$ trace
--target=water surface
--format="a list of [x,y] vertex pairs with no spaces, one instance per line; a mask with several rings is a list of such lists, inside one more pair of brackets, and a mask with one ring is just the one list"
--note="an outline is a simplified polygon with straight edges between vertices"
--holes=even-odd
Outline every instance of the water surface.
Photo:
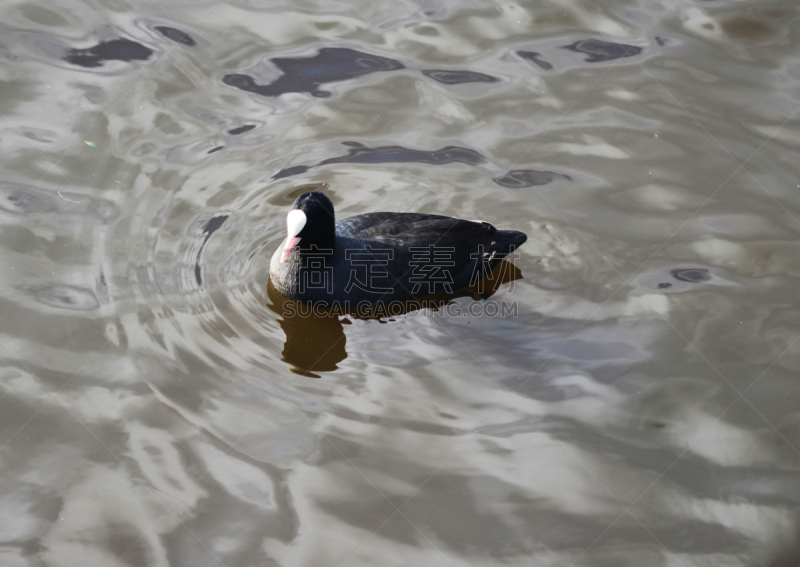
[[[267,1],[7,0],[0,9],[0,564],[9,566],[332,566],[387,565],[788,566],[798,564],[800,477],[799,346],[800,330],[799,8],[789,0],[733,0],[465,2]],[[529,234],[515,265],[522,275],[487,298],[457,297],[448,312],[417,312],[380,319],[283,317],[282,300],[267,288],[268,259],[283,237],[285,213],[301,191],[326,186],[340,216],[380,210],[427,212],[481,220]],[[504,318],[468,308],[511,303],[517,310]]]

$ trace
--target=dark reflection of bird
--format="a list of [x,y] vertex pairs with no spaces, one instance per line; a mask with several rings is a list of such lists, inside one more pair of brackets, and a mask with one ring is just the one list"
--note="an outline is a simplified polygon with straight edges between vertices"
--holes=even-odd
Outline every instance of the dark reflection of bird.
[[498,229],[488,223],[427,214],[387,212],[367,213],[335,221],[333,204],[322,192],[314,191],[299,195],[287,216],[287,237],[271,259],[270,279],[275,289],[289,299],[311,304],[350,309],[400,302],[434,294],[449,294],[485,279],[499,263],[528,239],[523,232]]
[[297,373],[311,377],[320,377],[314,372],[329,372],[337,369],[337,365],[347,357],[345,336],[342,321],[337,313],[326,313],[321,311],[303,312],[298,309],[299,304],[282,296],[270,283],[268,287],[268,296],[271,302],[268,307],[281,317],[280,324],[286,336],[282,358]]
[[397,317],[424,307],[435,311],[454,303],[458,298],[471,296],[474,300],[490,298],[502,285],[521,278],[521,270],[509,262],[502,260],[484,280],[450,294],[429,295],[422,300],[411,300],[395,303],[388,313],[378,305],[365,309],[337,310],[296,302],[285,297],[269,282],[267,288],[270,309],[280,317],[279,322],[286,336],[282,358],[296,373],[315,378],[320,376],[315,372],[329,372],[337,369],[339,363],[348,357],[344,324],[352,324],[354,320],[376,319],[389,323]]

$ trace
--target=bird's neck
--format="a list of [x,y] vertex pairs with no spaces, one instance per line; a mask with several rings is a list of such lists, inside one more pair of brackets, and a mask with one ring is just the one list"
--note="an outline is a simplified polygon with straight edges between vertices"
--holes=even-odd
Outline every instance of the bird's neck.
[[315,221],[315,230],[309,234],[304,234],[298,245],[299,249],[304,252],[316,250],[332,250],[336,244],[335,225],[334,219],[325,219],[321,221]]
[[329,250],[333,250],[335,246],[335,237],[323,240],[305,241],[305,239],[298,244],[297,249],[303,254],[312,254],[316,251]]

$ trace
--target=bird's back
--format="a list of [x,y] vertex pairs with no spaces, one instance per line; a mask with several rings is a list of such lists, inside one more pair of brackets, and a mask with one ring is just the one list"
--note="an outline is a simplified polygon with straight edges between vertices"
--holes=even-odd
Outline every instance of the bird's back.
[[493,254],[498,260],[507,255],[512,247],[518,247],[526,241],[527,237],[523,232],[507,230],[499,231],[490,223],[482,221],[471,221],[438,215],[414,213],[366,213],[341,220],[336,223],[336,232],[337,236],[380,243],[392,248],[405,249],[434,246],[443,249],[453,248],[457,253],[466,253],[467,258],[482,245],[486,253]]
[[[449,293],[466,287],[487,276],[501,260],[527,240],[526,234],[518,231],[498,231],[491,223],[459,219],[437,215],[413,213],[369,213],[346,218],[336,223],[337,247],[340,256],[349,252],[351,258],[370,258],[381,266],[373,272],[383,274],[372,279],[374,286],[382,288],[392,287],[396,291],[385,296],[403,300],[422,295]],[[365,255],[354,251],[367,248],[371,251]]]

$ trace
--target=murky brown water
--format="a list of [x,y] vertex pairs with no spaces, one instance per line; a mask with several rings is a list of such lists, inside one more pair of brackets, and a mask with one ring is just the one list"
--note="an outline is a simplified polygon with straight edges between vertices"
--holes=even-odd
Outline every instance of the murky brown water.
[[[0,563],[4,566],[337,566],[390,565],[797,566],[800,493],[800,295],[800,166],[800,8],[790,0],[701,1],[369,2],[9,0],[0,4],[0,358]],[[483,219],[530,235],[516,263],[523,276],[484,301],[516,305],[510,316],[458,315],[476,300],[457,297],[448,313],[419,312],[384,320],[282,318],[281,299],[267,289],[268,258],[283,237],[285,212],[303,186],[325,183],[340,216],[379,210],[414,211]]]

